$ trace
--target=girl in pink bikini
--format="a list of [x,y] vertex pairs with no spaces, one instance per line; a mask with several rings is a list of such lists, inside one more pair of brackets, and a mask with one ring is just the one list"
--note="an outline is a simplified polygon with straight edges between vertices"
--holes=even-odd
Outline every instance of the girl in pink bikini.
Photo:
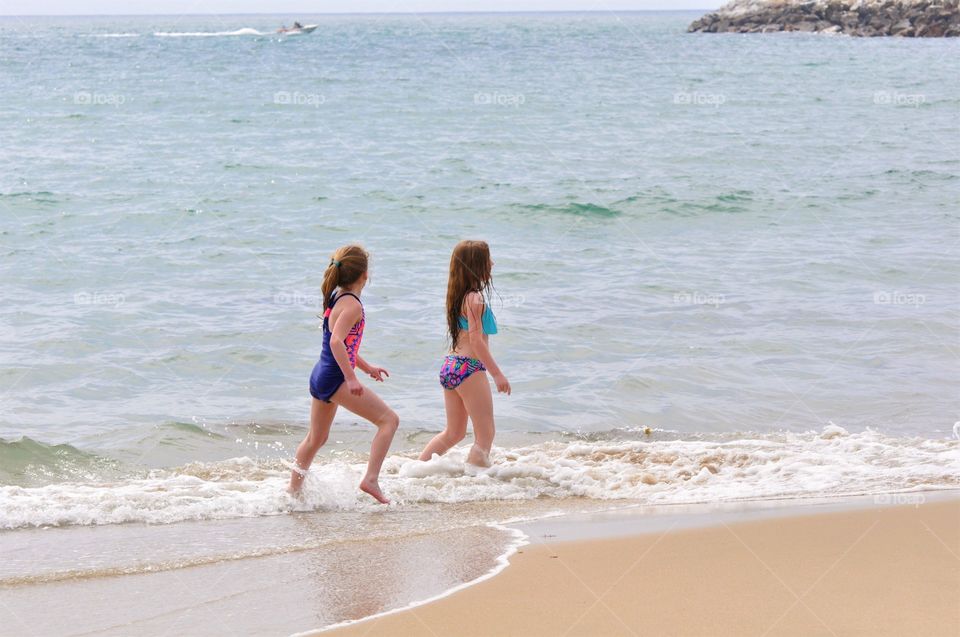
[[491,288],[493,263],[488,244],[482,241],[463,241],[455,246],[451,259],[446,301],[448,326],[451,348],[444,360],[439,374],[444,396],[447,423],[445,430],[431,440],[420,455],[420,460],[430,460],[434,454],[441,455],[465,438],[468,417],[473,424],[474,442],[468,454],[467,463],[487,467],[495,431],[491,388],[487,376],[488,370],[499,392],[511,394],[511,385],[494,360],[488,345],[489,335],[497,333],[496,319],[485,298]]
[[359,354],[366,316],[359,296],[368,279],[368,254],[361,246],[349,245],[340,248],[334,253],[325,272],[322,287],[323,299],[323,339],[321,355],[312,372],[309,385],[312,398],[310,430],[298,447],[288,489],[289,493],[297,493],[316,454],[326,441],[339,405],[373,423],[378,429],[373,440],[366,473],[359,488],[384,504],[390,503],[379,487],[378,478],[382,464],[399,424],[399,417],[378,395],[360,383],[355,374],[356,367],[380,383],[389,375],[386,369],[368,363]]

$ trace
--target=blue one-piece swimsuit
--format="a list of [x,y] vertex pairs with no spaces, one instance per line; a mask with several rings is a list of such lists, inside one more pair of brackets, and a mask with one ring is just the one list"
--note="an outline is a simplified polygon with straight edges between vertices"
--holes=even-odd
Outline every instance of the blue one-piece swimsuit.
[[[315,398],[329,403],[331,398],[345,380],[343,373],[332,352],[330,345],[331,331],[329,323],[329,317],[334,306],[338,300],[344,296],[352,296],[360,301],[359,297],[349,292],[344,292],[338,295],[332,295],[330,302],[323,316],[323,339],[321,355],[312,372],[309,385],[311,395]],[[361,303],[361,319],[352,327],[344,341],[350,362],[351,367],[355,368],[357,357],[362,339],[365,322],[365,312]]]

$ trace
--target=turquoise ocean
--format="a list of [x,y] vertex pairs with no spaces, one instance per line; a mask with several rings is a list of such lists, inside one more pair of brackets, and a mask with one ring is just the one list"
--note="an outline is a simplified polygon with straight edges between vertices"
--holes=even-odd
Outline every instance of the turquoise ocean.
[[[516,537],[498,524],[507,520],[623,505],[700,503],[912,492],[960,488],[960,42],[788,34],[753,36],[684,33],[698,12],[662,13],[0,18],[0,362],[0,585],[13,608],[30,608],[67,581],[115,582],[190,569],[251,569],[288,573],[308,553],[322,582],[358,544],[410,560],[449,555],[444,576],[414,588],[424,597],[487,573]],[[308,425],[308,376],[321,348],[319,282],[332,250],[359,241],[373,253],[363,357],[391,371],[378,391],[402,419],[381,483],[396,504],[379,512],[355,491],[373,428],[342,412],[298,502],[283,493],[289,459]],[[493,307],[502,329],[490,344],[515,391],[495,399],[498,435],[490,471],[467,471],[462,448],[424,465],[413,458],[445,420],[437,373],[445,348],[443,304],[450,249],[461,238],[487,239],[495,258]],[[371,607],[314,599],[298,627],[316,628],[416,601],[400,586]],[[120,630],[93,612],[82,623],[43,626],[51,632]],[[320,26],[308,36],[280,37],[273,30],[296,19]],[[34,547],[66,544],[78,550],[39,552]],[[459,559],[463,541],[474,547],[469,565]],[[131,624],[144,635],[162,623]]]

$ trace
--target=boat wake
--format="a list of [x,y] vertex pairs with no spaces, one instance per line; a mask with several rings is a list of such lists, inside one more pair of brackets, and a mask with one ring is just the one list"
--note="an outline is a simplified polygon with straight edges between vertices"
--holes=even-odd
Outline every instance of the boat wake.
[[205,32],[156,32],[152,34],[156,37],[214,37],[237,36],[256,36],[271,35],[271,34],[262,32],[252,28],[243,28],[233,31]]

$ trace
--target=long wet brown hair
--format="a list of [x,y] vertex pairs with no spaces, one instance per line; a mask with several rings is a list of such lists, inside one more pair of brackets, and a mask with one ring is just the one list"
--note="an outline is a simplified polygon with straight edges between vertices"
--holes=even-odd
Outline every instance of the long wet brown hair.
[[325,271],[322,284],[323,306],[324,310],[328,309],[332,294],[337,287],[344,287],[352,285],[368,271],[369,254],[359,245],[351,244],[339,248],[331,255],[331,259]]
[[478,291],[485,297],[485,302],[488,302],[492,279],[492,262],[488,245],[485,241],[465,240],[455,246],[451,257],[446,302],[448,328],[452,348],[456,348],[461,330],[459,320],[466,295],[471,292]]

